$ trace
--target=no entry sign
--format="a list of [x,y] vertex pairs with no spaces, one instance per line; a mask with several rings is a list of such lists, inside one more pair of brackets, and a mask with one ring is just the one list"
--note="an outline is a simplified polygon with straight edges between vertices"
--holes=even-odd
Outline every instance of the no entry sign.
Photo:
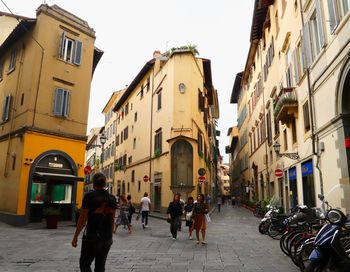
[[144,183],[145,182],[148,182],[149,178],[146,174],[143,178]]
[[283,177],[283,170],[278,168],[275,170],[275,177],[279,178]]
[[84,174],[86,175],[90,175],[92,172],[92,168],[89,166],[85,166],[84,169]]

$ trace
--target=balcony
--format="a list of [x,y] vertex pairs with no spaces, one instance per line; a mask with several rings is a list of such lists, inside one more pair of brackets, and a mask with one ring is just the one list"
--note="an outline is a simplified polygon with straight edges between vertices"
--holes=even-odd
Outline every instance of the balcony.
[[297,118],[298,114],[298,103],[297,96],[295,90],[295,88],[283,88],[280,94],[275,101],[274,106],[274,114],[275,118],[288,126],[293,120]]

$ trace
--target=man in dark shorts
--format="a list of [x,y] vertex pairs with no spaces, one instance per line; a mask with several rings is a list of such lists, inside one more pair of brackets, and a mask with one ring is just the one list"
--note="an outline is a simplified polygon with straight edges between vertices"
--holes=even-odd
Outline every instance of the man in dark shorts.
[[85,194],[82,204],[82,211],[80,215],[72,242],[72,247],[77,247],[77,243],[78,237],[86,222],[87,221],[82,240],[80,263],[80,270],[83,272],[91,272],[91,264],[95,259],[95,272],[105,272],[105,264],[109,250],[112,244],[112,235],[116,206],[116,200],[114,196],[110,194],[105,190],[106,182],[106,177],[101,173],[96,173],[93,177],[93,184],[94,190]]

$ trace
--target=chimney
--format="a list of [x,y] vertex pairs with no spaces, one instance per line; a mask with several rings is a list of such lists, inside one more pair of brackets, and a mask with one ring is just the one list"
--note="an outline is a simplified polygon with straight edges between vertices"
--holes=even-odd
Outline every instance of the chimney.
[[153,58],[158,59],[162,57],[162,54],[159,50],[155,50],[153,53]]

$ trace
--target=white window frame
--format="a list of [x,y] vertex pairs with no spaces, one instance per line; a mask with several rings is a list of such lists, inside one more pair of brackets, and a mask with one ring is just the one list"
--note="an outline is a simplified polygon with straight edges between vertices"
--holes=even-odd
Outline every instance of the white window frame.
[[[59,58],[66,62],[74,64],[79,66],[81,63],[82,58],[83,46],[82,42],[73,39],[66,36],[64,31],[61,36],[60,46],[59,53]],[[70,47],[70,51],[68,51],[69,46],[67,45],[71,44]]]

